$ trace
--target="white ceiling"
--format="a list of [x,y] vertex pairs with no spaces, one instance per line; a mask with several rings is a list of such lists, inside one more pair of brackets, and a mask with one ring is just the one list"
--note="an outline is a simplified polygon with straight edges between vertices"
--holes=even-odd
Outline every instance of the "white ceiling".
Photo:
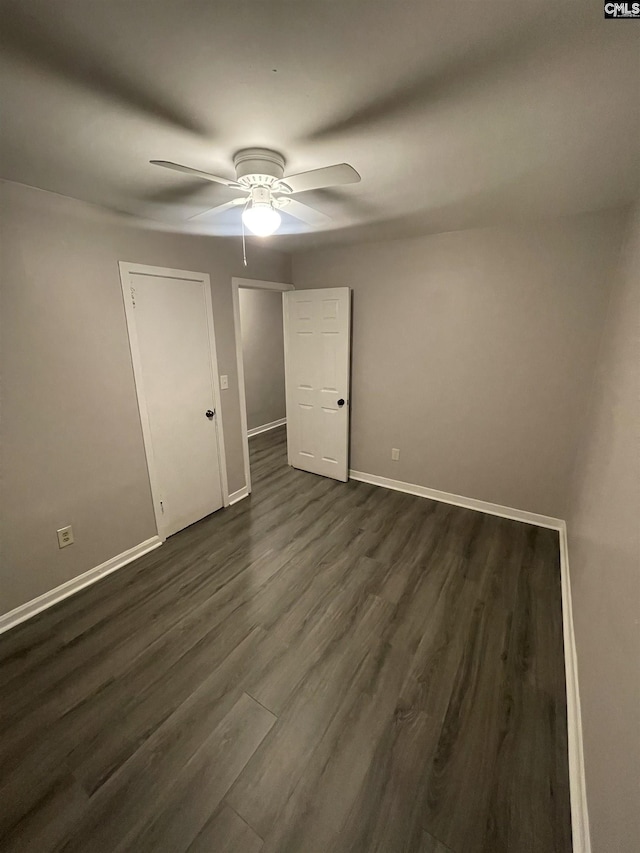
[[[231,198],[229,190],[150,166],[149,158],[172,160],[233,178],[232,154],[241,147],[264,146],[283,151],[290,173],[346,160],[362,174],[361,184],[299,197],[335,217],[327,232],[272,237],[273,246],[294,249],[317,244],[440,231],[617,206],[637,197],[640,126],[640,27],[636,21],[604,21],[600,0],[219,0],[0,0],[3,92],[0,176],[167,223],[164,227],[214,233],[237,233],[240,213],[236,208],[221,218],[185,223],[186,217]],[[288,220],[286,231],[305,229]]]

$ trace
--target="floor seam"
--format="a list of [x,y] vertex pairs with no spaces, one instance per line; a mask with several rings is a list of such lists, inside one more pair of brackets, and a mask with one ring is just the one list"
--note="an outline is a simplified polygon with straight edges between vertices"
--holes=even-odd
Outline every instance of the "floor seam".
[[273,715],[278,720],[278,714],[274,711],[266,706],[265,704],[261,702],[254,696],[246,690],[242,691],[251,699],[259,705],[265,710],[269,713]]
[[224,805],[237,815],[238,818],[245,823],[254,834],[259,838],[262,843],[264,843],[264,838],[255,828],[235,807],[230,804],[225,795],[222,801]]

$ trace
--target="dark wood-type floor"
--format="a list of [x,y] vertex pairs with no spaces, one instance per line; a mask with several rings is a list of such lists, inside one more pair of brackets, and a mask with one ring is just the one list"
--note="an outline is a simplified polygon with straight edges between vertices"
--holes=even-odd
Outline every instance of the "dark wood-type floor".
[[341,484],[286,467],[284,428],[252,439],[253,496],[173,536],[159,549],[1,637],[0,848],[4,851],[251,853],[397,853],[566,852],[571,850],[558,541],[554,532],[354,482]]

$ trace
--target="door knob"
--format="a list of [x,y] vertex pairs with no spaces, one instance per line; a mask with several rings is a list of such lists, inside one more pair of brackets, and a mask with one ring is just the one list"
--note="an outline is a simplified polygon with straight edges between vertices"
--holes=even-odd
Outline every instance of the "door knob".
[[208,419],[212,420],[215,414],[215,410],[212,410],[210,409],[206,411],[205,414]]
[[337,405],[340,407],[344,406],[345,402],[345,400],[341,398],[337,401]]

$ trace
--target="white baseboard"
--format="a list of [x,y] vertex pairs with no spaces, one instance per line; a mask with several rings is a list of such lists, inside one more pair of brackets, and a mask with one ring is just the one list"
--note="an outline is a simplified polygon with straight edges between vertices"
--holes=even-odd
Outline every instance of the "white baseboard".
[[376,475],[350,470],[348,475],[351,479],[383,487],[481,512],[556,530],[560,530],[565,522],[561,519],[543,515],[445,492]]
[[591,847],[583,747],[583,740],[576,646],[572,610],[572,601],[566,524],[563,520],[559,533],[560,539],[560,555],[565,671],[567,699],[568,750],[573,846],[574,853],[591,853]]
[[230,506],[238,502],[247,497],[248,497],[249,493],[247,486],[245,486],[240,489],[229,495],[229,506]]
[[286,425],[287,421],[286,417],[251,429],[247,431],[248,438],[270,430],[277,428],[281,426]]
[[162,544],[162,540],[156,535],[78,576],[0,616],[0,634],[8,630],[88,586],[158,547]]
[[591,853],[591,846],[587,804],[577,660],[573,620],[566,523],[561,519],[482,501],[366,473],[350,470],[349,475],[351,479],[466,508],[555,530],[559,532],[562,602],[564,650],[567,702],[568,754],[573,842],[573,853]]

